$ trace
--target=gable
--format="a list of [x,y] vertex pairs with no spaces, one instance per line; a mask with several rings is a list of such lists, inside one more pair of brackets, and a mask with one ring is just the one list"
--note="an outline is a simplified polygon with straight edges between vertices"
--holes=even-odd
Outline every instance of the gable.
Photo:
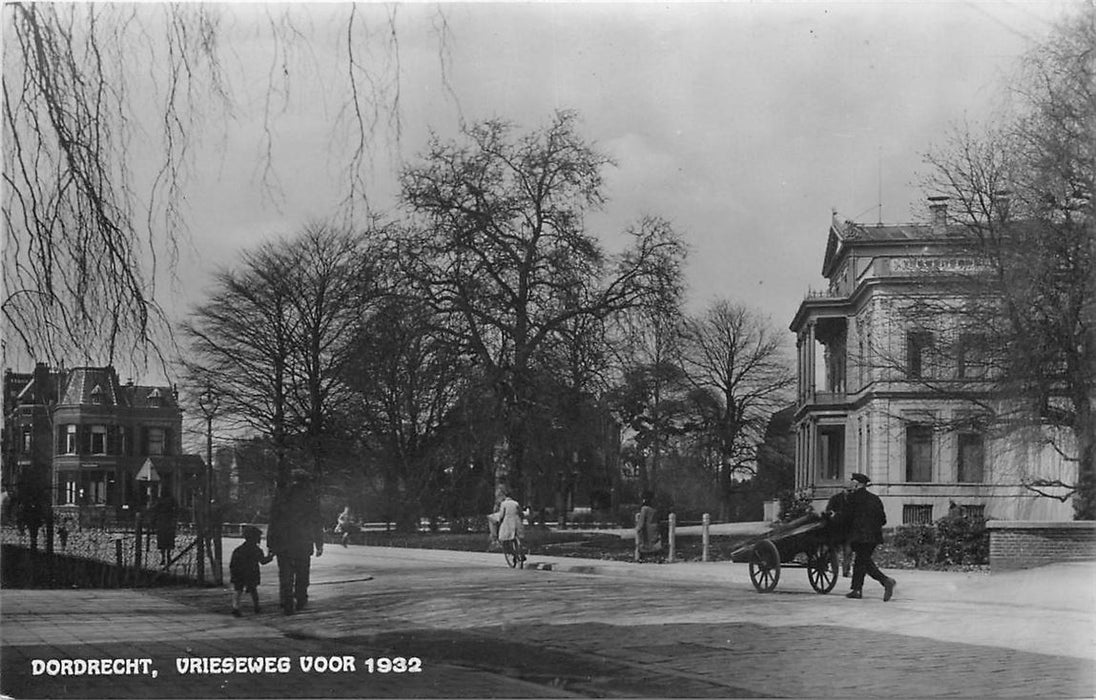
[[837,259],[843,251],[843,245],[845,238],[835,218],[831,223],[827,240],[826,250],[822,267],[822,275],[828,279],[833,273]]

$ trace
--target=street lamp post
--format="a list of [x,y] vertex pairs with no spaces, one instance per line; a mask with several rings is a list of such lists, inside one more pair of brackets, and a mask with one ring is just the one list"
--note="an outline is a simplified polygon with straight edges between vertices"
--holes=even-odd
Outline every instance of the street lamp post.
[[208,387],[198,396],[198,404],[206,420],[206,435],[207,439],[206,462],[204,473],[203,493],[199,518],[201,524],[199,528],[198,561],[197,573],[200,580],[204,582],[204,558],[207,541],[210,546],[209,553],[214,581],[219,585],[223,583],[223,568],[221,564],[220,534],[218,524],[213,522],[213,515],[211,506],[214,493],[213,474],[212,433],[212,421],[219,407],[219,397]]

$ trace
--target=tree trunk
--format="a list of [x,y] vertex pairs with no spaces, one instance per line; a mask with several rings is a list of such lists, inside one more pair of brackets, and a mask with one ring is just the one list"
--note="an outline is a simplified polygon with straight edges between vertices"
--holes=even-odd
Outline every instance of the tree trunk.
[[1083,400],[1077,404],[1077,427],[1075,433],[1078,445],[1078,476],[1074,501],[1074,520],[1096,520],[1096,416],[1089,401]]

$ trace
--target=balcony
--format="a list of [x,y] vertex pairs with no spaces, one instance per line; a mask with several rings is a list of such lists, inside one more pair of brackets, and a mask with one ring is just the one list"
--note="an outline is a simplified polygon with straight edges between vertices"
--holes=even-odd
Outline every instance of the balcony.
[[846,392],[826,391],[818,391],[807,396],[804,405],[815,407],[833,407],[844,406],[848,404],[851,396]]

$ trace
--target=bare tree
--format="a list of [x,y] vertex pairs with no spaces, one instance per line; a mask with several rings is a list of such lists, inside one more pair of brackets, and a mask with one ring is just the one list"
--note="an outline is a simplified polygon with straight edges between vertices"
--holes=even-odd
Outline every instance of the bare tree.
[[[926,157],[933,171],[926,185],[930,192],[954,201],[955,222],[964,228],[972,257],[980,262],[977,276],[959,280],[954,298],[965,298],[963,310],[947,309],[937,315],[953,324],[950,360],[954,366],[973,354],[968,344],[973,338],[986,369],[940,388],[949,394],[977,402],[983,415],[1014,428],[1027,424],[1077,467],[1077,478],[1031,478],[1026,484],[1041,493],[1073,498],[1076,516],[1087,520],[1096,517],[1096,213],[1092,199],[1096,171],[1096,9],[1089,5],[1069,19],[1027,57],[1021,74],[1013,83],[1015,112],[1001,124],[978,135],[966,128]],[[1063,441],[1054,438],[1061,431],[1070,437]]]
[[422,514],[436,515],[434,508],[445,487],[445,473],[450,467],[453,413],[459,399],[469,390],[472,378],[469,366],[454,348],[433,332],[429,309],[414,300],[392,296],[359,328],[353,355],[345,365],[344,379],[355,395],[349,414],[367,454],[371,456],[391,518],[399,529],[415,529]]
[[351,396],[344,375],[355,350],[354,338],[379,297],[366,242],[358,235],[342,229],[313,224],[295,239],[270,243],[243,255],[241,269],[220,272],[208,302],[200,305],[182,329],[191,342],[194,356],[187,366],[194,385],[208,387],[219,396],[222,413],[271,438],[278,457],[279,478],[285,479],[287,453],[292,449],[309,460],[316,475],[323,474],[330,441],[339,439],[334,430]]
[[639,463],[639,483],[641,491],[658,489],[661,484],[662,460],[667,444],[685,431],[689,413],[686,398],[688,387],[680,364],[681,336],[677,305],[673,304],[660,309],[622,315],[617,328],[620,339],[616,360],[620,373],[617,383],[609,392],[609,402],[626,427],[629,451]]
[[[178,207],[190,131],[194,124],[194,94],[219,94],[222,83],[214,54],[217,20],[204,5],[169,5],[156,11],[166,26],[167,54],[147,64],[160,67],[169,90],[161,96],[162,138],[157,174],[147,195],[138,196],[129,148],[138,127],[133,117],[132,72],[159,52],[154,41],[133,31],[140,14],[135,5],[12,3],[4,6],[4,191],[4,319],[12,337],[32,353],[55,364],[74,351],[88,362],[146,350],[157,331],[166,330],[166,320],[154,297],[158,256],[170,263],[176,255],[181,216]],[[164,224],[151,240],[146,238],[156,217]]]
[[722,517],[727,519],[734,479],[755,475],[758,445],[763,442],[765,430],[771,416],[788,402],[790,389],[795,381],[795,373],[784,354],[781,333],[755,312],[725,300],[717,300],[700,316],[688,319],[684,325],[681,359],[685,377],[692,388],[691,399],[701,421],[701,434],[712,447],[718,459],[715,469],[724,511]]
[[[326,71],[336,99],[331,132],[332,159],[343,193],[341,213],[350,219],[369,206],[365,185],[379,143],[400,143],[399,10],[396,5],[221,5],[200,3],[10,3],[4,5],[3,158],[4,275],[3,290],[4,350],[55,363],[76,358],[93,364],[131,361],[139,369],[172,347],[171,327],[161,303],[165,278],[172,273],[187,232],[186,200],[194,172],[210,172],[198,148],[201,138],[217,135],[216,125],[250,119],[261,139],[255,164],[262,189],[276,205],[282,182],[275,156],[278,119],[302,97],[303,74],[309,82]],[[439,9],[434,22],[443,82],[447,68],[445,16]],[[263,39],[260,53],[236,60],[242,34]],[[237,97],[258,89],[260,100]],[[318,59],[334,46],[331,61]],[[315,101],[308,108],[327,108]]]
[[402,199],[419,228],[402,241],[408,277],[443,322],[440,331],[451,335],[490,378],[507,439],[496,465],[496,477],[523,489],[524,437],[538,352],[580,318],[604,318],[630,308],[653,305],[679,291],[683,245],[665,221],[647,217],[629,232],[633,245],[618,257],[610,257],[585,226],[584,213],[603,204],[601,171],[611,162],[578,135],[576,114],[559,111],[546,128],[517,136],[510,124],[490,120],[466,128],[461,142],[446,143],[434,138],[422,161],[403,172]]

